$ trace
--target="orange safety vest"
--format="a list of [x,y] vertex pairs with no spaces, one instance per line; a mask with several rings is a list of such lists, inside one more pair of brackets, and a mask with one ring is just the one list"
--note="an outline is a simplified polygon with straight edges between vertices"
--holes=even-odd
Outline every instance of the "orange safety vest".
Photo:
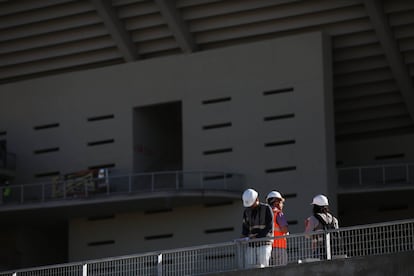
[[[282,232],[281,233],[281,229],[277,222],[277,215],[281,212],[279,209],[275,208],[273,208],[274,218],[274,237],[282,236],[286,235]],[[278,239],[274,239],[272,247],[275,248],[287,248],[287,243],[286,238],[276,238]]]

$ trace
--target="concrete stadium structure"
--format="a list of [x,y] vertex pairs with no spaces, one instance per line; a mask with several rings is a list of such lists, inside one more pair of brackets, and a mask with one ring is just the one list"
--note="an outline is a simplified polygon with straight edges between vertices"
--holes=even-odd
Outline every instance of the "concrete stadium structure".
[[[80,171],[106,167],[111,177],[146,172],[222,172],[230,178],[238,173],[244,176],[232,191],[214,188],[184,193],[174,191],[101,198],[98,202],[84,198],[66,198],[58,203],[42,202],[19,204],[4,202],[0,206],[1,229],[0,268],[23,267],[120,255],[226,241],[240,237],[242,206],[240,198],[243,188],[257,188],[262,200],[270,190],[278,190],[287,197],[286,213],[292,233],[303,231],[303,221],[310,213],[310,203],[313,196],[320,193],[328,194],[333,212],[338,215],[341,225],[351,225],[413,217],[414,140],[414,4],[409,1],[248,1],[180,0],[175,2],[158,0],[68,1],[0,1],[0,140],[5,149],[16,156],[15,168],[1,170],[2,177],[19,186],[50,181],[57,177]],[[353,183],[346,168],[369,168],[367,185]]]

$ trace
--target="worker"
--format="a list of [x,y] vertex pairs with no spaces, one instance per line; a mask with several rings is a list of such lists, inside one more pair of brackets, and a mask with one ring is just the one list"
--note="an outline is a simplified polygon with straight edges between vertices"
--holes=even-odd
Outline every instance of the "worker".
[[[260,202],[259,200],[258,193],[253,189],[246,189],[242,195],[243,205],[245,208],[243,213],[242,234],[242,238],[246,238],[250,241],[246,245],[246,268],[259,267],[268,267],[272,249],[272,242],[271,238],[273,234],[273,213],[269,205]],[[253,240],[268,237],[270,240],[252,241]]]
[[[312,201],[311,205],[313,205],[313,214],[305,220],[305,233],[334,229],[339,229],[339,224],[337,218],[332,215],[329,210],[329,204],[328,199],[325,195],[319,194],[314,197]],[[312,235],[312,249],[314,258],[322,259],[326,259],[326,248],[325,235]]]
[[287,251],[287,241],[285,237],[281,238],[279,237],[283,236],[288,235],[288,224],[285,217],[283,211],[285,199],[282,196],[280,192],[276,191],[271,191],[266,198],[267,203],[269,204],[273,211],[274,223],[274,238],[272,246],[272,251],[271,264],[277,266],[282,265],[286,265],[288,260]]

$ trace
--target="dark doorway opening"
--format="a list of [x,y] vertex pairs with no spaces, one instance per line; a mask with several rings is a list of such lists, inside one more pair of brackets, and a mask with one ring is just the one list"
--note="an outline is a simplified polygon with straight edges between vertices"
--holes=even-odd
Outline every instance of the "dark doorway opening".
[[182,170],[182,105],[180,101],[134,108],[134,168],[135,172],[148,172]]

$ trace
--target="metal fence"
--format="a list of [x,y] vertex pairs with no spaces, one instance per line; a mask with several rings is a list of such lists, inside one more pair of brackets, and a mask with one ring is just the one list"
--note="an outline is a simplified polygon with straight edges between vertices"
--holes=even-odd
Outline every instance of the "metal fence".
[[28,204],[39,203],[63,200],[97,198],[126,194],[151,193],[151,192],[175,190],[207,190],[230,191],[241,192],[244,188],[244,179],[243,175],[234,173],[224,172],[192,171],[167,171],[163,172],[157,172],[134,174],[110,176],[102,178],[96,177],[89,173],[83,175],[75,178],[63,180],[58,178],[54,181],[42,183],[15,185],[11,185],[7,187],[10,191],[7,197],[0,198],[0,203],[5,204]]
[[338,180],[339,188],[343,189],[368,188],[375,188],[399,186],[414,186],[414,163],[407,163],[405,164],[392,164],[373,166],[339,168],[338,171]]
[[[158,276],[173,275],[198,275],[221,272],[242,270],[248,268],[246,261],[246,252],[260,242],[268,241],[262,239],[254,241],[245,241],[237,240],[225,243],[200,246],[135,255],[125,256],[58,265],[18,270],[0,273],[1,276],[46,276],[50,275],[79,276],[111,276],[154,275]],[[414,251],[414,219],[407,220],[343,228],[335,230],[322,231],[305,234],[292,234],[284,237],[287,241],[287,263],[303,263],[312,261],[329,260],[337,258],[347,258],[377,255],[410,251]],[[270,266],[281,265],[271,261]]]

